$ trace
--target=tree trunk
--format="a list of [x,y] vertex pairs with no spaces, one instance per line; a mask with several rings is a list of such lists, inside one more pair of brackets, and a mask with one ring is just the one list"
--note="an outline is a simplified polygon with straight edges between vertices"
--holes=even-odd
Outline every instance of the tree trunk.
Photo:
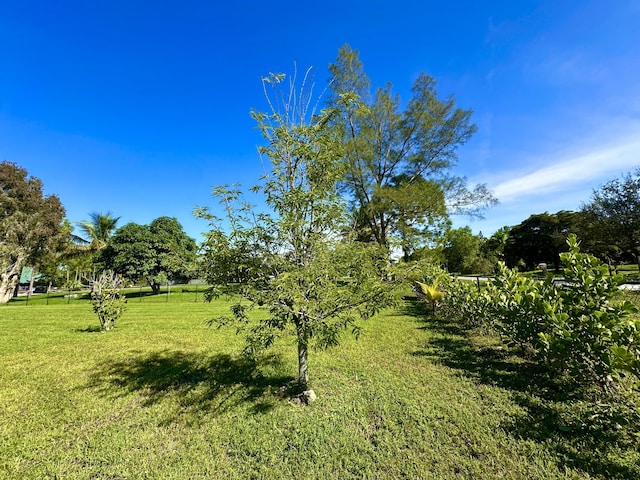
[[29,286],[29,289],[27,293],[27,297],[30,299],[32,295],[33,289],[34,281],[37,271],[37,267],[33,266],[32,269]]
[[4,272],[0,272],[0,304],[6,304],[14,295],[15,289],[19,281],[22,268],[23,258],[19,257],[12,265],[7,266]]
[[298,323],[296,327],[297,331],[298,355],[299,371],[297,380],[300,385],[306,387],[309,381],[308,368],[308,339],[304,327],[302,323]]
[[158,295],[160,292],[161,284],[153,282],[151,283],[150,284],[151,288],[154,295]]

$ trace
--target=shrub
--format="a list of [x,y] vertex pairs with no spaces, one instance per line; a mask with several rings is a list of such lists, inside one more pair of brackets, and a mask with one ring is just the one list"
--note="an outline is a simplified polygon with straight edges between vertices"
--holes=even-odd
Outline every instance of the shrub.
[[105,271],[94,281],[91,299],[93,310],[98,316],[102,331],[108,331],[113,329],[116,321],[120,318],[124,310],[125,298],[120,292],[124,284],[123,279],[112,271]]
[[496,330],[507,344],[519,346],[523,351],[529,349],[537,352],[541,346],[540,333],[545,331],[550,318],[558,308],[558,295],[557,288],[549,276],[543,283],[520,274],[515,270],[508,269],[503,263],[499,263],[494,281],[489,283],[483,295],[486,306],[486,317],[492,328]]
[[568,240],[570,251],[560,255],[564,266],[564,275],[567,285],[560,289],[561,308],[550,317],[547,331],[540,334],[545,356],[557,368],[569,370],[572,376],[579,381],[595,381],[600,387],[607,388],[613,386],[621,375],[631,375],[640,380],[640,319],[632,317],[638,310],[633,304],[625,300],[615,301],[620,295],[618,286],[623,280],[621,276],[609,276],[607,266],[591,255],[581,253],[575,236],[570,236]]
[[582,384],[594,383],[606,390],[618,384],[621,376],[632,376],[636,385],[640,377],[640,319],[632,315],[638,309],[628,301],[615,301],[620,294],[617,287],[622,278],[608,276],[607,267],[594,257],[580,252],[578,241],[574,235],[570,235],[567,242],[571,250],[561,254],[566,284],[561,286],[554,285],[549,276],[544,282],[539,282],[499,265],[496,280],[486,288],[487,318],[491,319],[491,324],[509,343],[531,349],[559,373],[568,372],[574,380]]
[[478,288],[473,284],[469,282],[458,280],[451,280],[446,288],[445,294],[440,305],[439,311],[442,316],[451,319],[464,326],[471,328],[483,327],[486,322],[486,304],[485,297],[480,294]]

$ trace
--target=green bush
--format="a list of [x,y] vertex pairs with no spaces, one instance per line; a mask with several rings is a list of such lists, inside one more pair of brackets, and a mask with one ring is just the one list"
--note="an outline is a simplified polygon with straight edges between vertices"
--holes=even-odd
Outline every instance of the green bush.
[[113,329],[117,320],[119,319],[123,312],[126,301],[125,297],[119,292],[124,285],[124,282],[121,277],[111,271],[105,271],[94,281],[91,299],[93,310],[98,316],[100,323],[101,331],[108,331]]
[[622,277],[609,277],[606,266],[593,256],[580,252],[578,241],[574,235],[570,235],[567,242],[570,250],[560,255],[564,270],[565,285],[555,286],[549,277],[542,283],[521,275],[500,264],[495,281],[490,284],[484,292],[487,308],[487,319],[492,325],[508,342],[531,350],[559,373],[567,373],[576,381],[582,384],[595,384],[607,391],[620,383],[621,376],[631,377],[636,386],[640,377],[640,319],[631,315],[637,312],[637,308],[626,300],[616,301],[620,294],[618,287]]
[[571,235],[568,242],[571,251],[561,254],[566,285],[560,289],[560,308],[549,319],[548,329],[540,334],[543,345],[543,353],[552,364],[562,370],[568,370],[575,379],[583,382],[594,381],[601,387],[608,388],[616,384],[620,376],[633,375],[636,381],[640,379],[640,319],[632,317],[638,311],[633,304],[625,300],[615,301],[620,295],[618,285],[624,280],[619,276],[609,277],[607,266],[594,257],[580,252],[576,237]]
[[549,277],[543,282],[536,281],[530,277],[526,277],[500,263],[497,268],[497,273],[494,281],[489,283],[483,294],[484,302],[487,306],[485,313],[485,317],[490,326],[498,332],[507,344],[519,346],[523,350],[529,350],[538,351],[541,346],[540,332],[545,332],[550,318],[554,315],[558,307],[558,293],[557,288]]
[[485,326],[487,316],[486,311],[487,305],[484,296],[480,294],[477,286],[470,282],[458,280],[451,280],[445,289],[445,294],[440,304],[439,310],[441,315],[469,328],[477,328]]
[[444,294],[437,297],[438,316],[450,319],[464,326],[473,328],[483,326],[486,315],[485,299],[480,294],[475,284],[451,278],[450,274],[435,264],[425,261],[414,264],[405,274],[406,278],[411,282],[419,298],[425,296],[415,288],[421,283],[436,289]]

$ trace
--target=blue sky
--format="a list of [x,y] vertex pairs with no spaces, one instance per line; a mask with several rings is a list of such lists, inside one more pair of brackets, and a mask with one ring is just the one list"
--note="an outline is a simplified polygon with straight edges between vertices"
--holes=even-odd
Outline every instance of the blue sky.
[[318,86],[326,85],[328,64],[335,60],[339,46],[348,43],[357,50],[375,87],[390,82],[405,101],[412,82],[422,70],[436,79],[440,96],[454,95],[460,107],[473,109],[478,132],[460,151],[455,173],[488,184],[500,201],[480,222],[458,217],[455,222],[488,235],[503,225],[516,225],[531,214],[579,208],[595,188],[640,164],[640,4],[637,0],[595,1],[378,1],[270,2],[148,1],[0,1],[0,160],[14,161],[44,181],[46,192],[60,196],[71,222],[86,220],[91,212],[111,212],[125,222],[147,223],[161,215],[175,216],[195,239],[208,225],[190,214],[196,205],[216,207],[210,186],[238,182],[248,187],[256,183],[263,168],[256,150],[261,140],[248,111],[266,109],[259,79],[270,72],[292,72],[294,61],[301,70],[313,65]]

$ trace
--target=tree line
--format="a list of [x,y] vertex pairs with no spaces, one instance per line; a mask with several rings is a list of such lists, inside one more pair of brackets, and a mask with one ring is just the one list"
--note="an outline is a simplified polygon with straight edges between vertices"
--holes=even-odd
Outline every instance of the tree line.
[[532,271],[542,264],[560,272],[560,254],[569,250],[567,240],[570,234],[574,234],[580,239],[582,251],[595,256],[607,264],[611,271],[617,270],[618,265],[626,263],[640,263],[640,167],[615,179],[609,181],[593,191],[591,197],[576,211],[545,212],[531,215],[517,225],[503,227],[487,238],[481,235],[474,235],[469,227],[451,229],[444,234],[437,246],[418,252],[418,256],[429,257],[441,263],[451,272],[461,273],[494,274],[497,263],[502,261],[510,268],[517,268],[521,271]]

